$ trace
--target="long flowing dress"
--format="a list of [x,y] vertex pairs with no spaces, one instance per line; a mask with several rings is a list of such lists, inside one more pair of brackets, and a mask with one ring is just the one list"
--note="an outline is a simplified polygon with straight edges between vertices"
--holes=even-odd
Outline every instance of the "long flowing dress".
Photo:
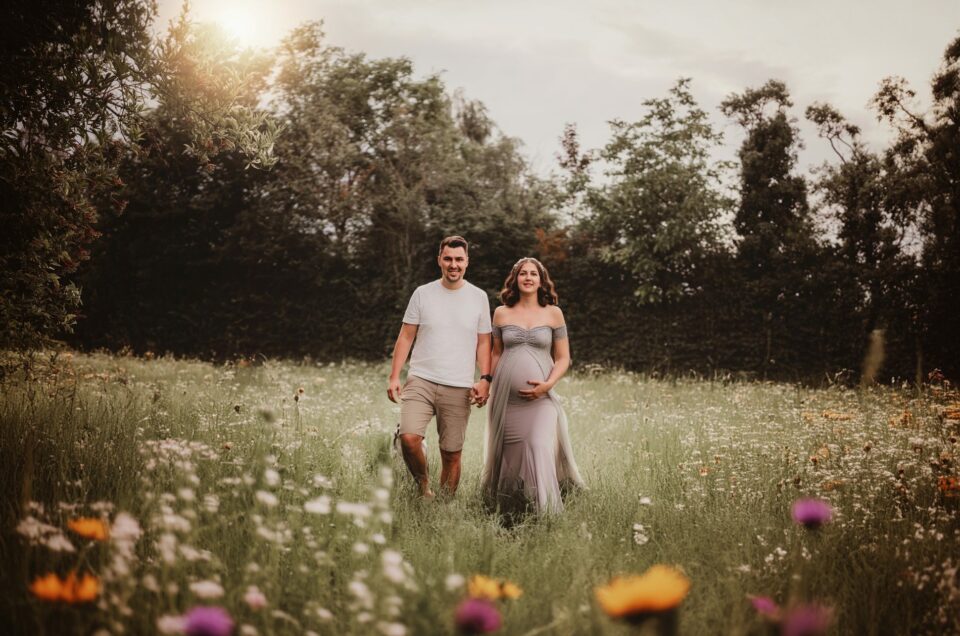
[[484,446],[483,493],[488,505],[510,515],[532,510],[538,513],[555,513],[563,510],[561,492],[584,485],[573,457],[566,417],[555,391],[551,389],[546,397],[531,401],[519,397],[518,390],[533,388],[526,383],[530,380],[545,381],[551,373],[554,363],[551,353],[553,341],[567,337],[566,327],[540,326],[528,329],[513,325],[493,326],[493,336],[503,341],[503,351],[495,371],[488,411],[488,423]]

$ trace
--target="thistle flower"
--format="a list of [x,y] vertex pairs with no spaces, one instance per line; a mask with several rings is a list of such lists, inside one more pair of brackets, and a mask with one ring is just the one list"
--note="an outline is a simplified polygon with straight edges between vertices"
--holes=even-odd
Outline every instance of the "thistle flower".
[[786,636],[818,636],[826,633],[833,621],[833,612],[831,608],[816,604],[795,606],[786,612],[781,625],[781,635]]
[[832,517],[832,509],[829,503],[825,501],[816,499],[809,498],[795,501],[792,507],[792,517],[794,521],[805,526],[809,529],[817,529],[822,525],[830,521]]
[[68,527],[79,536],[90,539],[99,541],[103,541],[107,539],[109,534],[108,526],[101,520],[97,518],[76,518],[68,521]]
[[753,607],[761,617],[774,621],[779,621],[781,609],[771,597],[748,595]]
[[647,615],[672,610],[679,606],[689,591],[690,582],[684,574],[674,568],[664,565],[655,565],[639,576],[619,577],[613,579],[606,585],[598,587],[595,591],[597,600],[605,613],[614,618],[622,618],[630,620],[641,619]]
[[233,630],[234,624],[229,614],[222,607],[207,607],[199,606],[190,610],[184,617],[184,633],[188,636],[230,636]]
[[490,601],[478,598],[469,598],[461,603],[455,611],[454,620],[457,630],[463,634],[483,634],[498,630],[502,624],[502,620],[499,611]]

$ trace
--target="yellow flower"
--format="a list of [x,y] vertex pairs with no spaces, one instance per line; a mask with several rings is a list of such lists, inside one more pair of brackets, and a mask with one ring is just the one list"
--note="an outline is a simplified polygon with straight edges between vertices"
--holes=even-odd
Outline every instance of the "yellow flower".
[[107,526],[102,520],[95,518],[79,518],[68,521],[68,527],[80,536],[90,539],[102,541],[108,538],[108,530]]
[[503,597],[509,599],[514,600],[520,598],[523,593],[522,589],[514,583],[506,581],[501,584],[501,592]]
[[473,598],[483,599],[493,601],[504,598],[513,600],[519,598],[523,593],[521,588],[512,582],[498,580],[482,575],[475,575],[468,581],[468,595]]
[[596,597],[603,610],[612,618],[628,618],[647,613],[661,612],[675,608],[681,603],[689,591],[690,581],[679,571],[666,565],[655,565],[639,576],[617,577],[604,586],[598,587],[595,591]]
[[61,579],[56,574],[50,573],[45,576],[36,578],[30,586],[31,592],[39,599],[47,601],[61,601],[69,603],[83,603],[95,600],[100,593],[100,584],[97,578],[89,574],[84,574],[79,581],[74,573],[70,573],[66,579]]

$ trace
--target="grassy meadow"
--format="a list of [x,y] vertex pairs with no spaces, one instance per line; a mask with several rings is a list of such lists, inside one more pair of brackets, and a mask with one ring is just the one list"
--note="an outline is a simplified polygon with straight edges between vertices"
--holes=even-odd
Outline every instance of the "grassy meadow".
[[[676,616],[680,634],[761,634],[777,629],[754,611],[748,595],[769,596],[779,604],[818,603],[833,608],[832,634],[960,633],[960,499],[957,484],[958,395],[947,387],[917,389],[812,389],[783,384],[661,379],[603,370],[573,372],[557,386],[568,415],[575,454],[589,489],[569,497],[564,514],[506,528],[482,509],[478,488],[486,410],[475,410],[468,432],[460,493],[449,501],[421,502],[390,444],[399,409],[385,397],[387,366],[349,363],[324,365],[269,362],[218,366],[194,361],[63,354],[49,356],[28,373],[12,373],[0,386],[0,582],[0,631],[13,634],[174,634],[183,628],[176,618],[196,605],[220,605],[231,614],[238,634],[453,634],[455,609],[466,593],[465,580],[478,573],[512,582],[524,591],[519,599],[498,601],[505,634],[628,634],[637,629],[606,617],[593,592],[615,575],[638,574],[661,562],[682,569],[692,585]],[[100,586],[90,602],[46,601],[30,585],[50,572],[94,575]],[[800,497],[818,497],[833,504],[833,520],[811,531],[791,520],[791,504]],[[86,539],[67,524],[80,517],[101,519],[114,526],[107,540]],[[434,429],[427,440],[433,479],[440,471]]]

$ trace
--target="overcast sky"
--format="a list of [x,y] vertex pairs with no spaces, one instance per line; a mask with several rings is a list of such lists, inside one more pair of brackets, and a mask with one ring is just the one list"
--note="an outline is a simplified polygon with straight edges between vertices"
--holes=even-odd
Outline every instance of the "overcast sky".
[[[727,135],[731,160],[739,142],[737,130],[716,111],[725,95],[761,85],[770,77],[785,81],[794,99],[796,116],[802,120],[803,111],[812,101],[828,101],[864,130],[864,137],[879,149],[890,137],[885,126],[877,122],[868,104],[883,76],[903,75],[927,103],[930,78],[938,67],[945,47],[960,31],[960,0],[714,0],[708,1],[590,0],[192,0],[191,10],[195,20],[218,22],[255,46],[272,46],[300,22],[323,19],[329,43],[376,57],[410,57],[419,76],[440,73],[450,91],[461,87],[469,98],[482,100],[503,133],[521,139],[534,168],[543,174],[555,169],[558,139],[566,122],[578,124],[584,147],[598,147],[608,139],[608,119],[639,119],[644,99],[663,96],[679,76],[692,77],[694,95]],[[806,149],[799,156],[803,171],[831,157],[830,149],[801,121]],[[160,27],[179,12],[180,0],[160,0]]]

